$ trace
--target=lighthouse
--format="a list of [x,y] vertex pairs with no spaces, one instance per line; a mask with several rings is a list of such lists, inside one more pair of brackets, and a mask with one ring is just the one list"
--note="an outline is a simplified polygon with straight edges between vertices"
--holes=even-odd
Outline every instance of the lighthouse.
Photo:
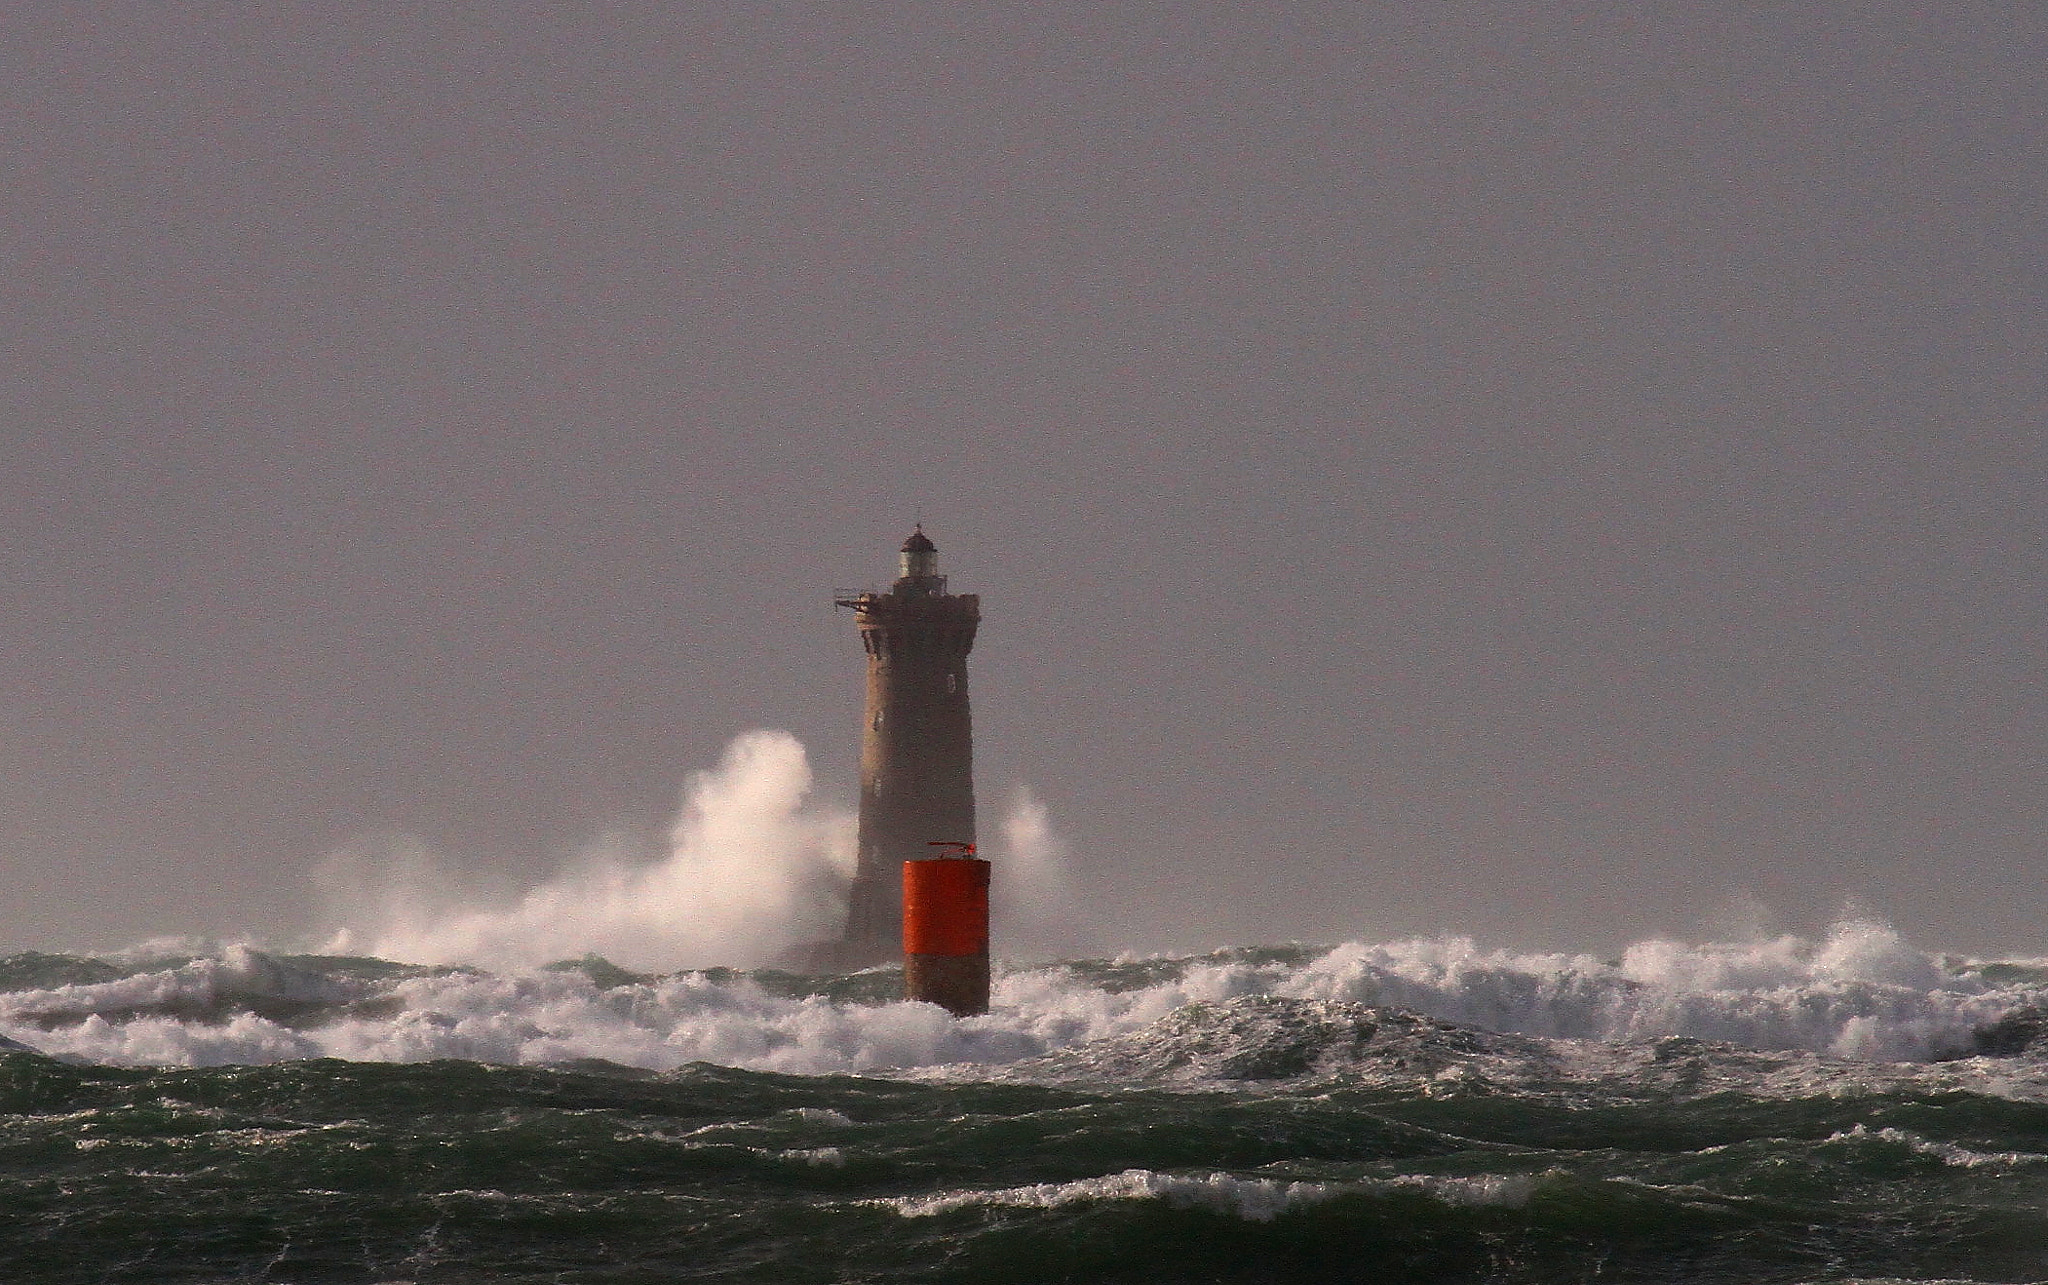
[[901,547],[898,577],[886,592],[867,592],[835,601],[854,612],[866,660],[856,871],[850,893],[847,926],[838,954],[843,967],[868,967],[902,958],[903,862],[932,857],[935,844],[974,844],[975,836],[971,719],[966,661],[979,623],[979,595],[953,595],[938,570],[936,546],[919,525]]

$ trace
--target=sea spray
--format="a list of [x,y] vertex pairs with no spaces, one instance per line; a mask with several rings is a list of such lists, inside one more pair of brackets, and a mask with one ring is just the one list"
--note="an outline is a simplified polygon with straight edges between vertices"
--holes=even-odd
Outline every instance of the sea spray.
[[1018,786],[1009,798],[1000,820],[997,843],[984,846],[984,854],[993,861],[992,908],[997,952],[1009,958],[1039,960],[1083,957],[1100,951],[1102,933],[1073,882],[1068,844],[1055,832],[1047,807],[1028,786]]
[[466,907],[450,897],[450,881],[417,853],[377,881],[388,890],[353,914],[329,947],[424,962],[511,966],[594,952],[633,968],[766,964],[801,943],[836,934],[844,913],[844,887],[851,868],[852,817],[808,804],[813,780],[802,745],[783,731],[752,731],[733,740],[716,768],[690,777],[666,856],[650,864],[637,864],[612,852],[597,849],[503,908]]
[[[795,948],[837,937],[843,926],[853,858],[854,815],[812,802],[812,776],[803,746],[786,732],[756,729],[733,739],[715,768],[689,777],[666,854],[651,861],[622,854],[620,845],[598,840],[555,875],[501,905],[466,888],[426,846],[406,836],[366,837],[333,853],[316,877],[333,930],[321,949],[412,961],[507,969],[593,953],[629,968],[664,972],[687,967],[757,967],[789,959]],[[996,841],[984,849],[999,867],[995,893],[1002,949],[1025,959],[1074,957],[1095,944],[1069,871],[1067,849],[1029,786],[1018,786],[999,816]]]

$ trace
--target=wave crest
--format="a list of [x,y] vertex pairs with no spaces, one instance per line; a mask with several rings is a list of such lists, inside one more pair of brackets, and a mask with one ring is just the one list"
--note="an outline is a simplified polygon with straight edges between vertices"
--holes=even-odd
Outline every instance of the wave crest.
[[1576,1063],[1631,1064],[1676,1083],[1677,1069],[1746,1049],[1873,1064],[1998,1055],[2010,1076],[2048,1067],[2037,1040],[2048,998],[2041,969],[2028,963],[1935,963],[1883,927],[1856,922],[1812,943],[1787,938],[1743,948],[1645,943],[1620,960],[1480,950],[1465,938],[1236,950],[1195,958],[1074,962],[1000,970],[991,1014],[959,1021],[930,1005],[894,1002],[887,970],[826,979],[715,970],[659,975],[629,972],[593,956],[555,967],[493,971],[332,956],[277,956],[240,944],[190,958],[157,954],[0,960],[0,1034],[59,1055],[108,1064],[198,1065],[321,1057],[408,1062],[450,1057],[521,1065],[595,1059],[662,1072],[698,1061],[764,1071],[1023,1078],[1122,1078],[1161,1084],[1226,1084],[1353,1075],[1479,1077],[1507,1085],[1574,1075]]

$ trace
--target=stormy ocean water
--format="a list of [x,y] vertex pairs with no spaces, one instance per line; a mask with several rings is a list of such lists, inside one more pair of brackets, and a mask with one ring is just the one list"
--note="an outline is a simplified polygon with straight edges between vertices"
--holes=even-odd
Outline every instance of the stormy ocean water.
[[738,737],[718,768],[691,777],[667,854],[590,853],[507,902],[465,893],[423,853],[343,854],[328,874],[330,935],[309,951],[215,942],[155,942],[117,951],[10,954],[0,967],[0,1281],[123,1285],[935,1281],[2036,1281],[2048,1279],[2048,961],[1947,957],[1883,922],[1849,916],[1825,933],[1709,944],[1643,940],[1617,956],[1515,953],[1456,938],[1257,946],[1147,958],[1059,944],[1087,919],[1043,807],[1019,794],[993,817],[998,939],[1017,961],[999,965],[990,1013],[966,1019],[902,1000],[893,970],[809,976],[785,966],[842,915],[848,819],[807,804],[811,776],[795,740],[766,731]]
[[1643,942],[1618,959],[1489,951],[1459,939],[1233,949],[1194,957],[1075,960],[1001,969],[992,1013],[965,1020],[893,999],[890,972],[808,977],[770,970],[638,973],[594,957],[513,970],[163,944],[103,955],[17,954],[0,962],[0,1031],[27,1048],[0,1054],[0,1261],[5,1279],[42,1282],[1265,1281],[2016,1281],[2048,1279],[2048,964],[1930,956],[1883,924],[1850,921],[1823,937],[1706,946]]

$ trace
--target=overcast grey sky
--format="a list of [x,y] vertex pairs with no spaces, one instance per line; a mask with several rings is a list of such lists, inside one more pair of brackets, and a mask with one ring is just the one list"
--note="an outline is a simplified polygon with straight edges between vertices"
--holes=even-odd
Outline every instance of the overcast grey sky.
[[0,4],[0,870],[0,950],[106,945],[177,931],[284,937],[320,928],[307,877],[335,849],[412,834],[480,883],[516,889],[604,831],[658,836],[684,779],[745,728],[786,727],[809,747],[825,802],[852,801],[862,654],[832,591],[886,580],[912,518],[924,519],[956,588],[984,595],[974,675],[984,816],[1021,783],[1045,799],[1090,903],[1135,947],[1462,931],[1494,944],[1605,949],[1639,935],[1723,932],[1746,904],[1808,929],[1854,898],[1929,947],[2047,953],[2048,705],[2043,679],[2048,12],[2035,4],[1127,3],[1110,4]]

